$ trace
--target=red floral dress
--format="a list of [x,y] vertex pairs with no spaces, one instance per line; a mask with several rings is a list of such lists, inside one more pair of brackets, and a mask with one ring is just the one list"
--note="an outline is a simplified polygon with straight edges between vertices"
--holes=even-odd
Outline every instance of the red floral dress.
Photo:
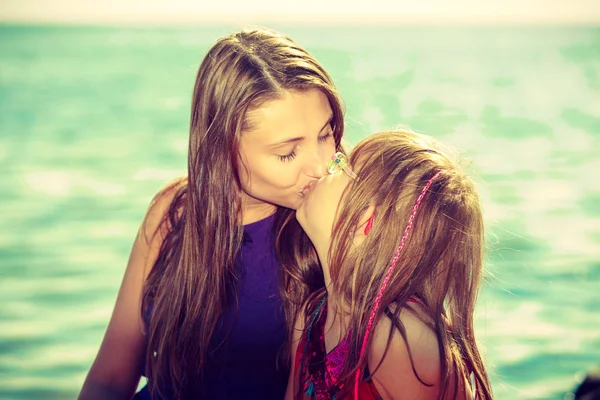
[[[324,297],[309,320],[298,346],[295,357],[295,368],[300,386],[294,397],[297,400],[315,399],[320,400],[335,400],[342,388],[336,384],[349,348],[348,337],[344,339],[330,352],[326,353],[324,338],[325,323],[327,315],[326,297]],[[359,400],[383,400],[371,380],[360,380],[359,385]],[[345,399],[352,400],[358,400],[353,398],[353,389]]]

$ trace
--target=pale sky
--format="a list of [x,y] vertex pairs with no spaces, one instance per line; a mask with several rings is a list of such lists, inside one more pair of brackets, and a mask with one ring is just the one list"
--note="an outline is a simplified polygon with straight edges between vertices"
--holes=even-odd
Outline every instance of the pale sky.
[[544,24],[580,24],[600,26],[600,0],[410,0],[313,0],[294,0],[290,1],[260,0],[88,0],[0,0],[0,21],[87,23],[101,24],[106,23],[160,24],[191,23],[207,21],[222,22],[346,22],[357,23],[388,22],[411,23],[509,23]]

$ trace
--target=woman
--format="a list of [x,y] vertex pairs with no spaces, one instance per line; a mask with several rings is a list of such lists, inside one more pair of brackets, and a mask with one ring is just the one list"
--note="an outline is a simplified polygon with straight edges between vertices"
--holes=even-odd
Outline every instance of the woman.
[[267,30],[240,31],[221,39],[210,50],[199,67],[193,96],[188,159],[188,176],[169,185],[157,195],[148,210],[134,244],[114,310],[102,344],[81,391],[80,399],[131,398],[142,374],[148,377],[148,385],[137,398],[210,399],[281,399],[284,395],[288,372],[288,357],[281,351],[292,327],[296,312],[306,295],[324,283],[314,249],[294,218],[294,210],[299,207],[310,184],[326,174],[326,162],[340,147],[343,128],[343,110],[331,78],[317,61],[289,38]]

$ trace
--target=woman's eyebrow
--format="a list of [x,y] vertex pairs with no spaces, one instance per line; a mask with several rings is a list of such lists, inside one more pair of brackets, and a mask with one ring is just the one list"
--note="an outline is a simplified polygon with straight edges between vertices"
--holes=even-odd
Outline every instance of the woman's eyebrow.
[[333,114],[330,114],[330,115],[325,123],[319,131],[319,133],[321,132],[332,122],[333,118]]
[[268,146],[268,147],[273,148],[275,148],[283,145],[287,145],[287,144],[299,142],[305,139],[305,137],[297,137],[293,138],[285,139],[284,140],[277,142]]

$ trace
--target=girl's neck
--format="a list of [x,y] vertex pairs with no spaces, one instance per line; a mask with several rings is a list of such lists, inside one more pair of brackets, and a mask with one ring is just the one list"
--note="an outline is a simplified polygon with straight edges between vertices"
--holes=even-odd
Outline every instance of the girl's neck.
[[314,243],[321,265],[324,277],[324,281],[327,294],[327,316],[324,329],[324,339],[326,352],[330,351],[338,345],[348,334],[351,318],[351,314],[348,307],[341,300],[339,296],[334,290],[328,260],[328,251],[330,243],[323,240],[324,243]]
[[327,353],[337,346],[348,334],[349,330],[351,315],[340,303],[334,293],[331,286],[327,286],[327,317],[325,322],[324,337],[325,347]]

